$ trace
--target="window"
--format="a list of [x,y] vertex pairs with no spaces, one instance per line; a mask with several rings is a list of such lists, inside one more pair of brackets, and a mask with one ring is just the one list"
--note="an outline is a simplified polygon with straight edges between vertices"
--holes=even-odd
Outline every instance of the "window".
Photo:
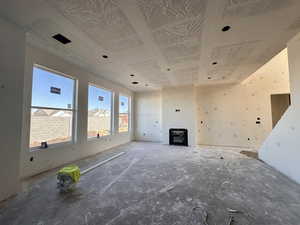
[[75,79],[70,78],[36,66],[33,69],[32,92],[31,114],[30,137],[30,148],[36,147],[47,148],[48,144],[53,144],[73,141],[74,130],[75,98]]
[[102,89],[92,85],[89,85],[88,102],[88,138],[97,137],[97,138],[111,134],[112,115],[112,92],[107,90]]
[[119,98],[119,132],[128,132],[129,130],[129,97],[120,95]]

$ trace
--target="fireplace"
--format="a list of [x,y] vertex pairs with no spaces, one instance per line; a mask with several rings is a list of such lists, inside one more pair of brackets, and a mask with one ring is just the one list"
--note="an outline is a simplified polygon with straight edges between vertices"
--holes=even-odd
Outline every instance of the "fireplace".
[[169,144],[172,145],[177,145],[188,146],[188,130],[186,129],[173,128],[169,129]]

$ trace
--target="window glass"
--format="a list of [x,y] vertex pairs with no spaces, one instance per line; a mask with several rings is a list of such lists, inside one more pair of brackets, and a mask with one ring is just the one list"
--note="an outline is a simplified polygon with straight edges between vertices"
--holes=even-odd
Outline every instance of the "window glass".
[[32,94],[31,118],[30,127],[30,147],[48,148],[48,145],[64,142],[69,142],[73,140],[73,127],[74,109],[75,81],[76,80],[35,67],[33,68]]
[[47,142],[48,145],[63,142],[70,142],[72,139],[72,123],[73,115],[72,111],[67,111],[47,109],[36,109],[32,108],[31,113],[31,122],[30,143],[30,147],[40,147],[42,142]]
[[119,132],[125,132],[129,131],[129,98],[126,96],[119,95]]
[[35,67],[34,66],[33,72],[32,95],[32,106],[68,109],[73,109],[74,92],[74,88],[75,82],[73,79],[63,76]]
[[109,135],[111,134],[111,124],[112,102],[112,92],[107,90],[102,89],[92,85],[89,85],[88,104],[88,138],[94,137],[98,137]]

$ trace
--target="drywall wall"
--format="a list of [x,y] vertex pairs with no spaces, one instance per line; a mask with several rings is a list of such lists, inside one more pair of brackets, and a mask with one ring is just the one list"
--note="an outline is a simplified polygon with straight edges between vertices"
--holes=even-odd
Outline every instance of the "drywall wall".
[[22,105],[23,83],[25,47],[25,34],[21,29],[10,23],[1,19],[0,20],[0,28],[1,32],[0,39],[0,114],[0,179],[1,183],[0,188],[0,201],[18,192],[20,187],[19,176],[20,153],[21,143]]
[[210,87],[198,87],[197,100],[198,132],[198,143],[208,145],[234,146],[258,149],[263,142],[272,130],[271,94],[289,93],[289,72],[288,67],[287,50],[285,49],[276,56],[270,61],[253,74],[246,80],[239,84],[231,85],[226,85]]
[[160,142],[162,141],[161,118],[161,91],[155,91],[151,92],[135,93],[135,117],[134,115],[135,120],[135,140],[140,141],[145,141]]
[[259,158],[293,179],[297,182],[300,183],[299,161],[300,157],[299,143],[300,137],[300,122],[299,118],[300,112],[300,79],[299,75],[300,71],[300,34],[299,34],[288,43],[288,55],[290,75],[291,99],[291,105],[265,141],[259,151]]
[[[118,119],[119,93],[121,93],[133,97],[133,93],[127,89],[120,86],[114,83],[101,78],[63,60],[62,59],[37,48],[31,46],[27,46],[26,51],[25,82],[24,105],[24,121],[22,130],[23,136],[22,142],[21,167],[20,173],[22,178],[30,176],[81,158],[96,154],[114,146],[129,142],[132,138],[132,128],[129,132],[123,133],[118,133]],[[77,119],[77,140],[75,144],[69,144],[57,146],[51,146],[47,149],[35,151],[30,151],[29,146],[30,114],[32,75],[33,64],[37,64],[63,73],[71,76],[78,80]],[[87,140],[87,119],[88,113],[87,109],[88,97],[88,83],[92,83],[110,90],[114,92],[114,108],[113,112],[115,120],[114,122],[115,132],[111,135],[99,139]],[[130,119],[130,127],[133,127],[132,119]],[[33,157],[33,161],[29,161],[31,157]],[[132,106],[130,106],[130,110],[132,111]]]
[[193,146],[197,144],[195,133],[197,124],[196,113],[196,90],[194,86],[184,86],[180,87],[164,88],[162,91],[162,125],[163,139],[163,143],[168,144],[169,142],[169,128],[184,128],[188,129],[188,139],[189,145]]

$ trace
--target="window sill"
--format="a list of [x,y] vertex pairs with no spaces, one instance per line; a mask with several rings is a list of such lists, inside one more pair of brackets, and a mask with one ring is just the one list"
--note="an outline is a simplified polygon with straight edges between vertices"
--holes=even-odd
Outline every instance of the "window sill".
[[119,131],[118,134],[130,134],[130,131]]
[[87,140],[88,142],[93,141],[97,141],[104,140],[104,139],[112,137],[111,133],[110,135],[102,136],[98,138],[99,137],[88,137]]
[[74,142],[72,141],[68,141],[70,142],[64,142],[53,144],[48,145],[48,147],[47,148],[35,147],[29,148],[30,153],[31,152],[42,151],[52,149],[52,150],[54,149],[67,147],[75,145],[74,144]]

